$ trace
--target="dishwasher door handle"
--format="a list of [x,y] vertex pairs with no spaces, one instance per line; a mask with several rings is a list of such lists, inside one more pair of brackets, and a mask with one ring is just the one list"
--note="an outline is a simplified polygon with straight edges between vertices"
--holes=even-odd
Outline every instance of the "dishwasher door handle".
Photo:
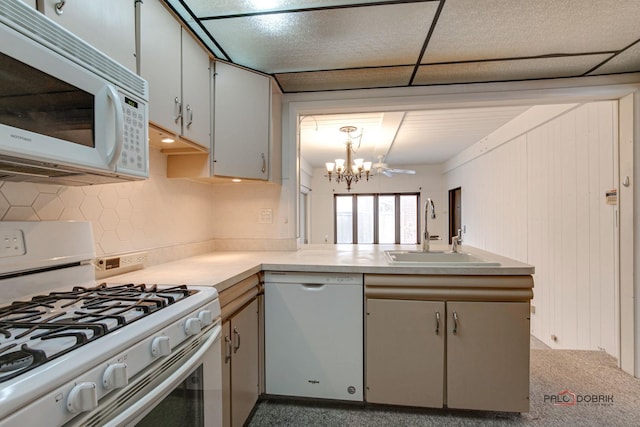
[[323,289],[326,285],[327,284],[315,283],[305,283],[303,284],[300,285],[306,290],[313,291],[318,291]]

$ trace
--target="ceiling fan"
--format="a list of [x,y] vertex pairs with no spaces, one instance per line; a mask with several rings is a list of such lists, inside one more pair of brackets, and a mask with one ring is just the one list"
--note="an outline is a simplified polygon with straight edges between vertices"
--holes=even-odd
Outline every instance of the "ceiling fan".
[[404,169],[392,168],[388,166],[388,164],[383,162],[384,156],[382,155],[377,155],[378,161],[372,165],[372,169],[376,175],[377,174],[380,173],[388,177],[392,177],[395,174],[406,174],[413,175],[417,171],[409,169]]

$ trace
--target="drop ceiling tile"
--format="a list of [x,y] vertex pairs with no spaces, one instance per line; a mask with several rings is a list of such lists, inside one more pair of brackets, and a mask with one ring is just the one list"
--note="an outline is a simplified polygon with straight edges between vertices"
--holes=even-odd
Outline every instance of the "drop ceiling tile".
[[606,54],[586,55],[564,57],[540,58],[516,60],[477,62],[450,64],[426,65],[420,66],[413,83],[415,85],[423,85],[503,81],[569,77],[582,75],[612,55]]
[[614,2],[603,0],[535,0],[447,0],[442,11],[421,63],[434,63],[560,54],[616,51],[622,49],[640,38],[640,9],[638,0],[618,0]]
[[371,0],[353,0],[346,2],[344,0],[297,0],[293,2],[289,0],[273,0],[269,1],[261,0],[186,0],[185,3],[194,13],[198,17],[227,16],[241,14],[261,13],[284,10],[344,6],[347,2],[350,5],[354,5],[371,3]]
[[203,21],[205,27],[230,57],[233,62],[268,73],[282,73],[286,72],[413,64],[418,58],[438,3],[434,2],[419,2],[344,9],[333,9],[294,13],[278,13],[265,15]]
[[640,41],[634,45],[613,58],[592,72],[591,71],[590,75],[606,74],[632,72],[640,72]]
[[361,69],[326,71],[291,73],[277,74],[275,76],[284,92],[295,92],[352,89],[361,88],[369,88],[392,87],[407,86],[414,68],[413,66],[403,66],[399,67],[392,67]]

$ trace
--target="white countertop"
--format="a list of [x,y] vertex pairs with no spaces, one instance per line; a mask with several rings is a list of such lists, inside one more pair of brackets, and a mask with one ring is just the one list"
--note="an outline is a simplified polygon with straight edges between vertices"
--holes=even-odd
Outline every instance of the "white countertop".
[[[232,252],[214,252],[149,267],[132,272],[106,278],[104,281],[111,283],[146,283],[214,286],[220,291],[262,270],[317,272],[341,272],[389,274],[462,275],[530,275],[534,273],[533,266],[467,246],[462,251],[479,255],[486,259],[500,262],[501,266],[462,267],[458,266],[432,267],[401,265],[392,265],[387,262],[384,251],[392,249],[411,250],[419,249],[417,245],[307,245],[298,251]],[[447,250],[449,246],[432,244],[432,250]]]

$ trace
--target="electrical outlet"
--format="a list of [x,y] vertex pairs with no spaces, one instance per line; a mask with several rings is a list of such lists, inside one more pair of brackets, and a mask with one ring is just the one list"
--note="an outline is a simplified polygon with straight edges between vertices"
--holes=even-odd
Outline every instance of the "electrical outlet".
[[25,246],[24,237],[21,229],[14,230],[8,230],[4,232],[0,237],[0,258],[10,257],[23,255],[26,253]]
[[531,305],[530,309],[530,313],[533,314],[535,314],[536,311],[534,310],[536,310],[535,305]]
[[122,268],[133,267],[141,265],[145,263],[147,259],[147,252],[137,252],[139,253],[134,253],[111,257],[100,258],[97,260],[96,267],[101,270],[108,270]]
[[145,263],[147,259],[147,252],[139,252],[137,253],[129,254],[120,256],[120,267],[126,267],[139,265]]

